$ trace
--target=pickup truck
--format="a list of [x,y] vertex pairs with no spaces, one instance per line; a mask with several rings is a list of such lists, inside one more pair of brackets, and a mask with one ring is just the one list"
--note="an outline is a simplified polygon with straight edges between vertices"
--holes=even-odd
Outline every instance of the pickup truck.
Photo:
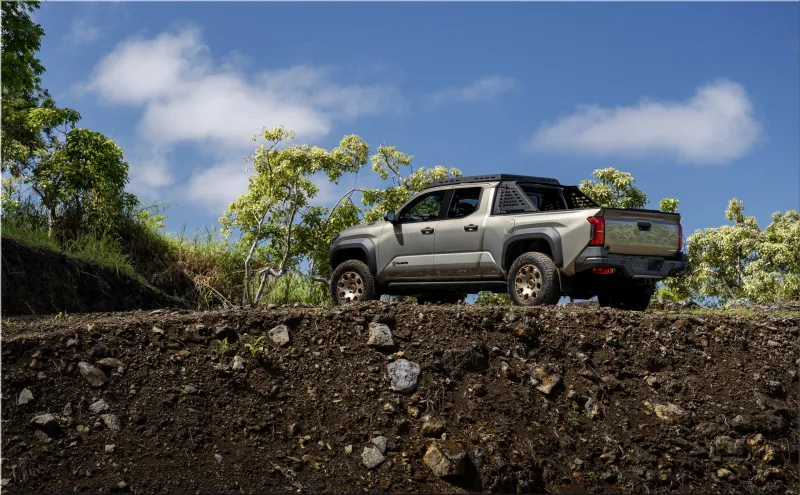
[[336,305],[379,299],[381,295],[413,295],[421,302],[455,303],[470,294],[481,291],[506,292],[517,306],[555,305],[563,295],[578,300],[597,296],[600,306],[639,311],[646,310],[659,280],[680,275],[686,266],[682,248],[682,230],[679,214],[641,209],[615,209],[601,207],[575,187],[561,185],[556,179],[502,174],[440,179],[412,198],[397,211],[386,211],[383,221],[352,226],[335,236],[330,248],[331,296]]

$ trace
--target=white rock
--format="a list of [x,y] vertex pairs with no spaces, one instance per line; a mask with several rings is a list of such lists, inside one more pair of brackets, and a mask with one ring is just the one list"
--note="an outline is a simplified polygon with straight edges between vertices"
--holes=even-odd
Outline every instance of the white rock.
[[404,359],[399,359],[388,364],[387,369],[391,379],[390,388],[394,391],[404,393],[411,393],[415,391],[418,384],[418,380],[421,369],[418,364]]
[[26,404],[30,402],[34,399],[32,392],[28,389],[26,388],[21,391],[21,392],[18,397],[17,402],[18,405],[22,405]]
[[102,399],[101,399],[89,405],[89,409],[92,413],[97,414],[103,413],[109,410],[108,404]]
[[374,322],[369,323],[369,336],[367,344],[375,349],[389,351],[394,348],[394,344],[391,331],[387,325]]
[[277,326],[270,330],[268,334],[270,338],[276,345],[280,346],[284,346],[290,344],[291,340],[288,327],[282,324]]
[[385,454],[387,449],[388,441],[385,436],[376,436],[378,437],[372,438],[371,443],[375,445],[379,450],[381,454]]
[[364,464],[369,470],[381,464],[385,459],[384,455],[380,451],[376,446],[372,446],[370,447],[365,447],[361,455]]

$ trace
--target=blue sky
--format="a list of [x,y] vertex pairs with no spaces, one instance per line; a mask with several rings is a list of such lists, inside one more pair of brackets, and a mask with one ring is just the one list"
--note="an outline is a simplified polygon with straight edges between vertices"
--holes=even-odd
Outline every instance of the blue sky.
[[[505,172],[557,177],[562,183],[578,183],[595,169],[611,166],[632,173],[655,207],[661,197],[678,197],[685,232],[723,224],[726,201],[737,196],[764,227],[773,212],[800,208],[800,3],[254,3],[45,3],[35,17],[46,31],[40,56],[47,70],[44,81],[58,103],[81,111],[84,125],[114,138],[125,150],[132,176],[131,189],[145,199],[170,203],[168,229],[194,229],[214,224],[228,202],[246,189],[245,157],[253,151],[252,133],[279,123],[298,131],[298,141],[331,147],[345,134],[360,134],[371,145],[392,144],[415,157],[414,166],[454,165],[467,174]],[[330,204],[344,186],[323,188],[319,201]],[[360,185],[376,184],[367,168],[357,177]]]

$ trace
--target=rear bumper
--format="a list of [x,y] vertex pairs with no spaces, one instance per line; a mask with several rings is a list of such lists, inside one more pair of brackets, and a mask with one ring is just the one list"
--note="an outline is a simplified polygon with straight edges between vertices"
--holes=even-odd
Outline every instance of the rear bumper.
[[576,274],[593,268],[606,267],[614,268],[628,278],[635,279],[644,279],[659,280],[674,276],[675,272],[683,271],[686,267],[684,253],[678,253],[675,258],[670,259],[609,254],[605,248],[600,246],[590,246],[585,249],[575,261],[575,268]]

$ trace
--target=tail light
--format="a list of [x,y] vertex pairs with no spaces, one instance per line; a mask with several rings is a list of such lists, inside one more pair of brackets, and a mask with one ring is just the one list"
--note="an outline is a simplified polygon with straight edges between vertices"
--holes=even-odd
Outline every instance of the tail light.
[[591,229],[590,240],[589,245],[597,245],[602,246],[605,242],[605,222],[603,217],[590,217],[587,219],[591,225]]
[[593,274],[605,275],[609,275],[615,273],[615,268],[611,267],[596,267],[592,269]]
[[678,251],[681,251],[683,247],[683,235],[682,224],[679,223],[679,236]]

